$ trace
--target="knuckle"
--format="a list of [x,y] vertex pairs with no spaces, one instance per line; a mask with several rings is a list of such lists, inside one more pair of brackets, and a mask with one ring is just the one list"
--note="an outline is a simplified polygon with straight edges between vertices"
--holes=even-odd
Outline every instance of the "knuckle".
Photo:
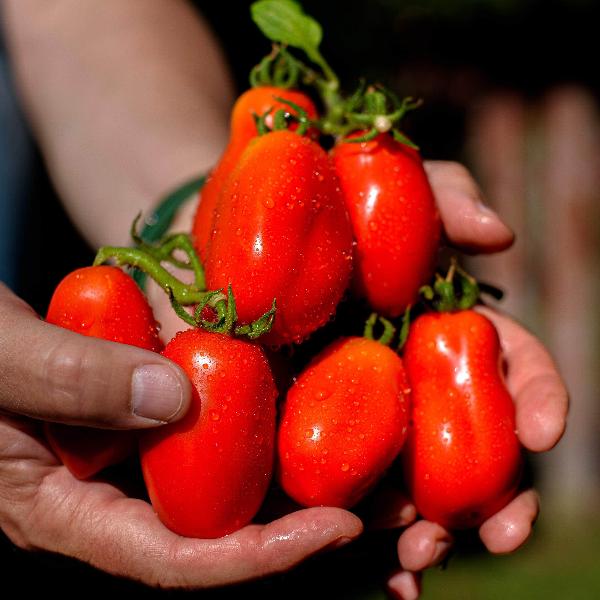
[[471,176],[467,168],[462,164],[456,161],[445,161],[443,164],[443,168],[446,175],[449,179],[456,181],[467,181],[471,182],[472,180]]
[[42,381],[50,409],[58,413],[65,409],[71,412],[79,407],[80,396],[79,391],[84,378],[84,358],[79,347],[73,343],[69,341],[63,344],[50,346],[43,359],[42,370]]
[[110,378],[103,377],[102,373],[93,368],[98,363],[92,357],[87,345],[68,340],[63,343],[52,346],[46,353],[43,360],[42,375],[42,383],[49,408],[55,414],[47,416],[56,418],[66,414],[76,420],[94,418],[101,421],[108,417],[102,410],[104,403],[97,402],[98,398],[107,395]]

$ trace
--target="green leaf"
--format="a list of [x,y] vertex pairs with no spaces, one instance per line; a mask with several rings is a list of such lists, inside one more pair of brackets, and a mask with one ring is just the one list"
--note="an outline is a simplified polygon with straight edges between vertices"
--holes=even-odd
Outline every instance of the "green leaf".
[[251,14],[254,21],[265,36],[274,42],[288,45],[303,50],[311,58],[315,57],[322,39],[322,28],[318,22],[304,13],[299,3],[294,0],[259,0],[251,5]]

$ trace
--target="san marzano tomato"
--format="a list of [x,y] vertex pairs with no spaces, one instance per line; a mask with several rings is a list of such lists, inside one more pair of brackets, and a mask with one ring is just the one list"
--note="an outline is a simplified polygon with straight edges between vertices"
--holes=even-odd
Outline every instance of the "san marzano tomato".
[[399,453],[406,438],[408,423],[408,385],[402,361],[395,352],[380,343],[363,338],[345,338],[334,343],[317,356],[289,390],[283,409],[278,438],[279,476],[283,489],[296,501],[307,506],[327,505],[348,508],[357,503],[374,485]]
[[282,344],[301,341],[323,324],[332,316],[349,282],[352,256],[352,233],[335,174],[327,154],[316,142],[288,130],[269,132],[249,144],[221,194],[215,211],[214,232],[207,247],[205,265],[207,286],[211,289],[225,288],[231,283],[236,299],[240,322],[252,322],[270,309],[274,298],[277,303],[277,314],[273,328],[263,341],[267,343]]
[[427,281],[433,272],[440,240],[441,224],[433,195],[418,151],[394,140],[390,134],[381,134],[372,141],[360,143],[342,142],[333,149],[334,162],[352,224],[356,242],[354,284],[360,294],[365,296],[375,311],[388,316],[397,316],[417,300],[419,288]]
[[412,392],[412,418],[406,447],[403,453],[406,481],[418,511],[425,518],[449,528],[461,528],[477,526],[504,506],[515,495],[521,468],[520,446],[515,431],[515,407],[502,379],[498,335],[493,325],[487,318],[471,309],[449,313],[426,313],[412,323],[404,354],[406,369]]
[[178,534],[190,537],[213,538],[228,534],[247,524],[257,512],[264,498],[271,477],[274,453],[276,390],[266,356],[260,346],[224,335],[193,329],[179,333],[166,347],[163,355],[181,365],[193,384],[192,405],[181,421],[143,432],[140,440],[142,468],[152,505],[163,523]]

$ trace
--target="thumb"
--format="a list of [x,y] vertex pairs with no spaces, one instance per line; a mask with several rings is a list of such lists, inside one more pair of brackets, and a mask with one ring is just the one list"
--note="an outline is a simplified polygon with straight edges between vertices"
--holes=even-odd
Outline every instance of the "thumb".
[[14,413],[44,420],[95,427],[121,429],[146,428],[176,420],[185,414],[190,402],[191,386],[184,372],[174,363],[158,354],[131,346],[83,336],[43,322],[31,308],[0,284],[0,329],[2,336],[0,347],[0,409]]

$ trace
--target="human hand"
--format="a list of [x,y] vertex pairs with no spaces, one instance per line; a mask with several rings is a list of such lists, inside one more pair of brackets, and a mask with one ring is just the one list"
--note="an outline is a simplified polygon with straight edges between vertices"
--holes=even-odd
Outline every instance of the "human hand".
[[[506,384],[515,402],[518,439],[525,448],[535,453],[550,450],[560,439],[564,431],[568,406],[567,392],[551,358],[541,343],[532,335],[511,319],[489,308],[477,308],[490,318],[497,328],[507,367]],[[489,253],[505,249],[513,243],[513,234],[494,212],[483,204],[481,193],[467,170],[457,163],[441,162],[428,162],[426,167],[438,205],[448,241],[463,250],[475,253]],[[398,553],[401,569],[388,580],[388,587],[395,597],[410,600],[419,597],[421,571],[442,561],[452,546],[452,534],[436,523],[420,520],[403,530],[398,543]],[[480,539],[490,552],[497,553],[511,553],[527,540],[539,510],[538,498],[534,490],[526,490],[513,499],[509,504],[482,524],[479,530]],[[385,512],[379,516],[377,526],[404,526],[416,517],[415,507],[403,496],[391,495],[385,499]]]
[[190,384],[179,368],[159,355],[141,349],[82,336],[42,322],[32,309],[0,284],[0,366],[0,526],[9,538],[21,548],[51,551],[71,556],[114,574],[165,587],[201,587],[223,585],[286,570],[307,557],[326,548],[338,546],[360,534],[362,527],[360,519],[341,509],[319,508],[295,512],[265,525],[250,525],[227,537],[216,540],[182,538],[165,528],[146,501],[127,496],[116,484],[101,480],[83,481],[75,479],[50,450],[44,438],[40,419],[76,424],[118,428],[143,428],[180,417],[189,403]]

